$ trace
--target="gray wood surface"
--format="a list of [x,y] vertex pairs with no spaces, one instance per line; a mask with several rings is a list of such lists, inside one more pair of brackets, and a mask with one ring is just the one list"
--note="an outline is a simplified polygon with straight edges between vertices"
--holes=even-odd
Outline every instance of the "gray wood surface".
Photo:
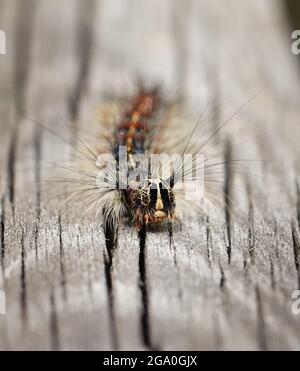
[[[0,289],[6,292],[8,314],[0,316],[0,350],[103,350],[116,349],[137,350],[300,350],[300,317],[292,313],[292,292],[300,288],[300,262],[299,107],[299,74],[296,57],[291,54],[291,42],[282,2],[275,0],[186,0],[101,0],[39,0],[0,0],[0,27],[7,35],[7,55],[0,57],[0,224],[1,264]],[[76,223],[49,207],[47,195],[38,182],[44,175],[43,160],[51,158],[68,158],[71,149],[33,123],[32,118],[64,136],[69,135],[61,123],[68,122],[78,131],[88,126],[98,104],[108,95],[124,96],[131,91],[137,76],[149,83],[162,82],[167,96],[182,96],[198,115],[204,102],[212,95],[216,98],[211,109],[211,125],[216,128],[261,88],[266,88],[222,131],[217,145],[222,149],[224,143],[238,143],[261,134],[258,138],[236,148],[234,156],[238,158],[245,151],[250,159],[266,159],[258,165],[259,177],[240,174],[237,191],[227,180],[227,194],[234,198],[234,213],[224,212],[222,223],[202,217],[192,225],[174,226],[172,240],[167,231],[148,232],[145,246],[141,247],[137,235],[124,226],[120,229],[118,241],[111,260],[107,254],[103,232],[98,220]]]

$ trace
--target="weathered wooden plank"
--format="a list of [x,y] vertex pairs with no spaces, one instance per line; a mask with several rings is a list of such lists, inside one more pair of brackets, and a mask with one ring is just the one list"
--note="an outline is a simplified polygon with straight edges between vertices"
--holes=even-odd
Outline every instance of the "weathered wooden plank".
[[[291,293],[299,287],[299,142],[298,84],[296,67],[288,43],[290,35],[284,20],[280,3],[269,0],[240,2],[231,0],[224,5],[221,1],[170,1],[90,1],[70,0],[64,1],[1,1],[0,23],[9,36],[10,53],[0,60],[0,120],[1,124],[0,153],[0,222],[1,268],[0,289],[4,288],[7,295],[7,316],[0,318],[0,349],[52,349],[89,350],[96,349],[229,350],[236,349],[257,350],[300,349],[299,318],[291,312]],[[200,130],[204,134],[230,120],[215,141],[215,147],[225,160],[233,158],[268,160],[249,166],[224,166],[225,194],[233,199],[234,212],[223,206],[218,217],[200,215],[192,222],[175,223],[172,230],[150,230],[139,236],[126,225],[120,228],[116,246],[107,246],[100,221],[87,219],[82,221],[59,213],[56,199],[50,206],[48,189],[40,186],[38,181],[48,177],[50,171],[41,164],[46,160],[62,161],[75,156],[76,150],[64,142],[77,142],[65,122],[78,134],[88,139],[98,106],[107,95],[123,96],[131,92],[137,76],[149,83],[163,81],[166,96],[182,95],[195,118],[211,95],[215,98]],[[31,119],[41,122],[65,139],[60,140]],[[267,128],[267,133],[258,139],[246,141],[259,135]],[[232,169],[238,173],[233,182]]]

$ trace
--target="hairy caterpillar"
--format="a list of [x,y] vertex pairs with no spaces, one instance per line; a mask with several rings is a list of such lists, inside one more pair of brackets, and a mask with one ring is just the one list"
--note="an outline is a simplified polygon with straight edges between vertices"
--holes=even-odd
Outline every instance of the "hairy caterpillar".
[[[251,101],[258,95],[261,91],[249,100],[224,122],[222,126],[205,134],[198,134],[199,125],[207,111],[210,101],[206,103],[194,128],[185,128],[186,119],[181,117],[177,105],[164,102],[159,88],[139,88],[133,97],[123,104],[107,103],[101,109],[96,125],[102,127],[94,137],[94,145],[88,144],[76,135],[77,146],[76,153],[80,155],[78,161],[73,160],[70,165],[55,164],[63,171],[63,176],[51,180],[64,185],[63,197],[72,205],[72,209],[80,210],[82,217],[91,211],[96,218],[101,219],[105,228],[116,230],[119,224],[126,220],[139,231],[147,226],[169,223],[179,220],[196,218],[200,210],[221,211],[220,203],[231,204],[230,196],[224,188],[224,165],[229,164],[233,170],[241,171],[239,160],[233,160],[230,154],[224,162],[224,152],[217,153],[214,141],[220,130]],[[72,176],[65,176],[68,172]]]

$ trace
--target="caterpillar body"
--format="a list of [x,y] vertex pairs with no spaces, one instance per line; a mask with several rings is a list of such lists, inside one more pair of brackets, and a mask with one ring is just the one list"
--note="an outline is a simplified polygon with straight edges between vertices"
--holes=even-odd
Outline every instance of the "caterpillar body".
[[[113,157],[109,166],[98,161],[98,165],[103,171],[103,179],[98,175],[98,186],[103,190],[109,188],[103,204],[102,211],[105,225],[112,227],[118,224],[126,216],[138,231],[145,225],[161,223],[165,221],[172,222],[175,218],[175,198],[172,190],[173,186],[168,180],[160,178],[155,172],[150,170],[150,157],[153,147],[153,135],[155,130],[159,130],[159,115],[161,100],[158,88],[148,89],[140,89],[127,108],[119,115],[119,121],[115,126],[110,136],[111,148]],[[122,182],[120,174],[121,170],[121,155],[126,169]],[[109,206],[109,196],[112,201]],[[107,177],[107,171],[111,175]]]
[[[99,136],[95,135],[96,144],[92,147],[78,137],[76,152],[80,154],[80,161],[74,162],[69,166],[58,166],[64,172],[59,182],[68,185],[65,200],[72,204],[72,208],[79,209],[82,217],[91,211],[96,218],[101,219],[105,228],[115,230],[121,222],[126,220],[139,231],[149,225],[159,225],[176,221],[197,220],[200,210],[211,213],[216,211],[215,215],[224,214],[224,206],[229,204],[230,191],[225,186],[225,166],[229,165],[234,170],[232,163],[239,160],[232,160],[230,151],[228,151],[224,162],[224,151],[216,154],[216,134],[224,127],[200,135],[198,131],[199,124],[206,112],[209,102],[205,106],[195,126],[191,128],[186,119],[181,118],[176,104],[165,104],[159,88],[140,88],[129,101],[116,107],[108,104],[101,112],[100,120],[106,129],[106,135],[98,129],[106,144],[105,148],[101,147]],[[66,177],[66,171],[71,173],[72,177]]]
[[[141,91],[137,94],[128,110],[124,114],[120,123],[116,129],[113,148],[114,148],[114,157],[118,163],[119,159],[120,147],[125,147],[126,151],[126,159],[128,162],[129,179],[130,177],[130,172],[134,172],[137,168],[136,159],[136,155],[147,155],[150,149],[150,142],[149,138],[151,130],[150,126],[158,109],[160,102],[159,94],[157,89]],[[126,208],[127,215],[131,215],[133,222],[137,229],[141,228],[143,224],[153,224],[160,223],[166,220],[173,222],[175,213],[175,200],[171,185],[167,187],[167,182],[158,177],[153,177],[149,170],[148,175],[144,174],[144,179],[140,179],[139,186],[129,181],[128,185],[123,191],[122,198]],[[153,127],[156,124],[152,122]]]

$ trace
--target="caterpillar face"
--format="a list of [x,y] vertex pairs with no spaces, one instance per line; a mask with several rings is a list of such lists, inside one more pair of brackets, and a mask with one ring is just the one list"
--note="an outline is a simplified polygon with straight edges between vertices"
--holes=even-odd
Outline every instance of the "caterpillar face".
[[164,182],[160,179],[148,179],[145,185],[130,192],[130,206],[132,209],[134,216],[134,222],[138,229],[141,227],[142,223],[151,224],[156,224],[161,223],[167,220],[171,222],[174,220],[175,214],[175,198],[172,189]]

